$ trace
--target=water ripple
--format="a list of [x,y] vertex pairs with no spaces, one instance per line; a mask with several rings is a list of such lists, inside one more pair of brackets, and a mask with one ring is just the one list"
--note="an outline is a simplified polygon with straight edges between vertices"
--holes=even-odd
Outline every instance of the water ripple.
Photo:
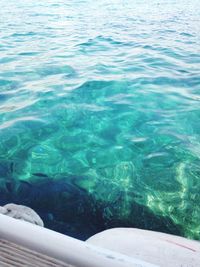
[[200,5],[198,0],[186,1],[163,0],[147,1],[122,1],[90,0],[60,1],[48,0],[40,2],[30,1],[1,0],[0,22],[0,204],[15,202],[31,206],[41,214],[47,227],[83,239],[97,232],[110,227],[123,226],[136,227],[162,231],[200,239],[199,210],[200,166],[200,96],[199,92],[200,86]]

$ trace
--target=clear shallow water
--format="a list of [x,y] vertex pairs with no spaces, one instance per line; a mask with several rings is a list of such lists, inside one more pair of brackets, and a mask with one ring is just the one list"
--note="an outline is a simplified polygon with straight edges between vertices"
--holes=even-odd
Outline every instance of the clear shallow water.
[[41,3],[34,1],[10,1],[0,0],[0,176],[0,204],[12,202],[28,205],[34,208],[43,218],[47,227],[83,239],[103,229],[118,226],[129,226],[156,230],[183,235],[191,238],[200,239],[200,122],[200,2],[196,0],[188,1],[159,0],[147,1],[92,1],[88,0],[60,1],[46,0]]

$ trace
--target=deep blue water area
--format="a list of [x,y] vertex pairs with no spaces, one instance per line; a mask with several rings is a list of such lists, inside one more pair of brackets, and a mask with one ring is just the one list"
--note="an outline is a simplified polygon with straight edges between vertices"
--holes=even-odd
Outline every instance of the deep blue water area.
[[135,0],[98,0],[56,0],[35,1],[15,0],[0,0],[0,205],[12,202],[30,206],[38,212],[44,221],[46,227],[82,239],[86,238],[102,230],[113,227],[135,227],[171,233],[200,240],[200,48],[200,0]]

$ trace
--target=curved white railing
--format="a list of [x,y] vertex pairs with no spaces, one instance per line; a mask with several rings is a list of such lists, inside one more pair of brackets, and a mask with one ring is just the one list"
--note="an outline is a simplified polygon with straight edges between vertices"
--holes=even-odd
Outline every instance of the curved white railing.
[[17,220],[7,216],[0,214],[0,238],[10,241],[14,243],[35,251],[62,261],[66,263],[71,264],[77,267],[158,267],[158,266],[127,256],[123,254],[117,253],[110,250],[100,248],[84,242],[64,235],[45,228],[40,227],[23,221]]

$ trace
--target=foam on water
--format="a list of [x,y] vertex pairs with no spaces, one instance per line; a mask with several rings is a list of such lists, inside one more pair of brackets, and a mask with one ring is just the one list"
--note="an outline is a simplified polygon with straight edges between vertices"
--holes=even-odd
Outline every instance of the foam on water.
[[28,1],[0,0],[0,139],[0,204],[11,202],[29,205],[39,213],[48,227],[83,239],[101,230],[116,226],[129,226],[163,231],[182,235],[200,240],[200,194],[200,93],[200,2],[196,0],[188,1],[160,0],[146,1],[94,1],[88,0],[60,1],[48,0],[40,2]]

